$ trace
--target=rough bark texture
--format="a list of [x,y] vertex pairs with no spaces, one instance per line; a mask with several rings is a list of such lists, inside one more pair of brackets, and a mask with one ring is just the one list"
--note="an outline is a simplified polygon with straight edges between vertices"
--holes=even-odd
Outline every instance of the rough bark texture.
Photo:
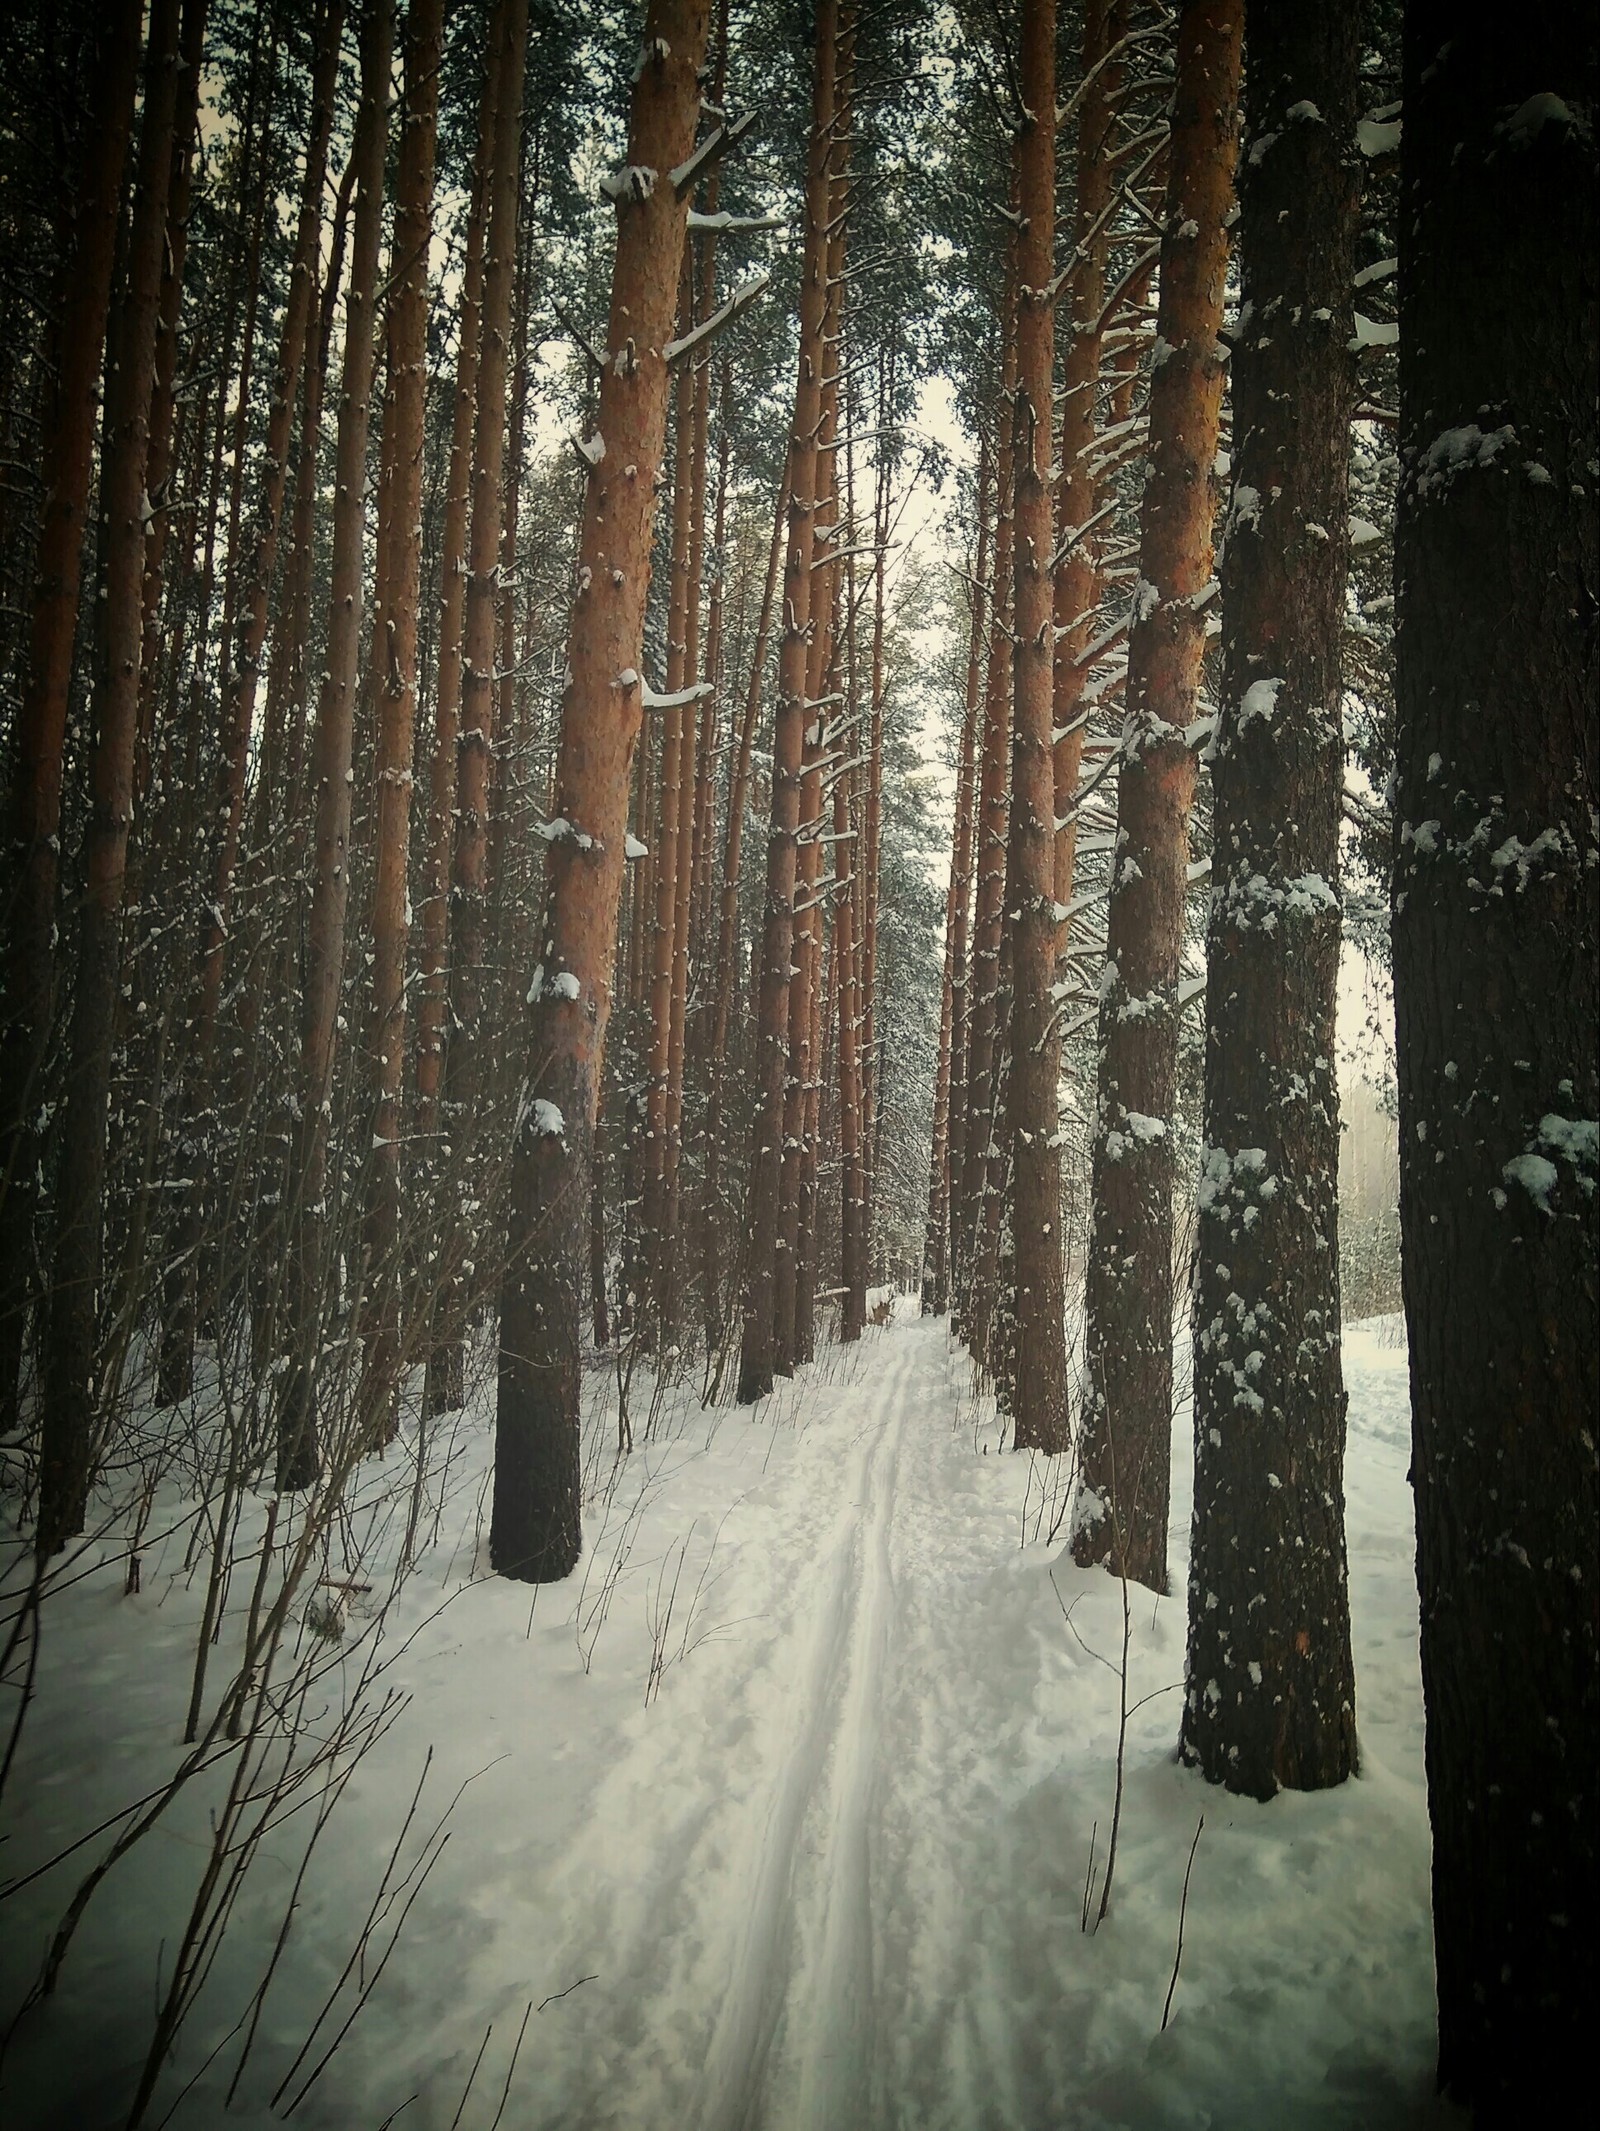
[[1355,131],[1361,25],[1352,10],[1285,10],[1269,0],[1247,0],[1248,69],[1240,189],[1241,328],[1232,363],[1234,487],[1222,568],[1225,672],[1212,765],[1214,816],[1206,1033],[1205,1132],[1194,1303],[1195,1492],[1182,1756],[1213,1781],[1257,1798],[1340,1783],[1355,1770],[1356,1737],[1343,1509],[1345,1407],[1339,1341],[1337,995],[1341,927],[1337,887],[1343,776],[1340,647],[1348,557],[1348,457],[1356,367],[1349,351],[1359,186]]
[[349,883],[352,756],[363,604],[363,501],[374,370],[373,317],[381,228],[393,27],[393,0],[367,0],[361,34],[361,96],[353,154],[357,178],[336,454],[327,642],[312,744],[314,824],[297,1092],[299,1118],[292,1166],[290,1223],[290,1365],[283,1373],[278,1425],[278,1485],[285,1489],[312,1485],[318,1473],[315,1391],[325,1279],[324,1253],[327,1144],[343,968]]
[[485,241],[499,89],[498,41],[491,32],[480,104],[473,198],[468,218],[459,313],[451,441],[441,545],[441,617],[434,695],[434,725],[424,890],[418,911],[421,937],[417,1011],[414,1125],[419,1143],[431,1142],[438,1130],[444,1067],[450,921],[450,883],[462,683],[462,643],[467,591],[466,557],[470,522],[474,429],[481,344]]
[[1150,387],[1150,473],[1141,511],[1141,575],[1131,624],[1116,856],[1108,915],[1108,958],[1102,991],[1097,1119],[1093,1151],[1093,1231],[1087,1283],[1088,1386],[1082,1426],[1082,1479],[1073,1552],[1081,1566],[1108,1560],[1154,1590],[1165,1590],[1173,1387],[1173,1114],[1178,1048],[1178,991],[1187,883],[1188,823],[1197,769],[1191,737],[1204,635],[1203,599],[1212,563],[1212,479],[1225,365],[1219,340],[1236,151],[1243,0],[1189,0],[1180,17],[1158,316],[1159,361]]
[[[649,1010],[649,1068],[645,1110],[645,1174],[640,1230],[645,1282],[645,1331],[662,1349],[670,1343],[675,1282],[669,1234],[670,1108],[672,1035],[680,968],[687,970],[676,949],[679,884],[691,842],[692,793],[686,777],[685,736],[693,733],[694,706],[676,701],[658,714],[660,766],[659,815],[652,846],[654,865]],[[691,584],[692,525],[697,485],[703,488],[704,466],[695,449],[695,365],[686,362],[675,381],[674,462],[668,596],[667,656],[663,693],[679,697],[687,687],[689,610],[698,607],[698,586]],[[693,261],[686,258],[680,284],[679,326],[686,333],[695,322]]]
[[1055,0],[1023,0],[1019,75],[1026,118],[1018,138],[1020,234],[1017,279],[1018,388],[1014,408],[1014,697],[1009,865],[1013,996],[1006,1103],[1010,1137],[1016,1350],[1012,1408],[1015,1447],[1054,1453],[1065,1449],[1069,1438],[1058,1122],[1059,1034],[1053,991],[1057,944],[1053,760],[1052,391],[1054,359]]
[[9,811],[15,891],[8,914],[0,1040],[0,1357],[0,1435],[15,1426],[18,1381],[29,1304],[39,1148],[33,1124],[52,1017],[63,750],[79,604],[87,511],[93,470],[98,387],[104,350],[118,220],[138,76],[142,7],[135,0],[107,8],[95,57],[83,189],[62,268],[59,372],[42,445],[44,496],[36,559],[27,679],[17,725]]
[[366,1231],[372,1301],[365,1367],[367,1405],[385,1434],[390,1430],[400,1362],[401,1153],[405,1039],[405,979],[409,924],[408,867],[417,671],[417,611],[420,592],[423,449],[427,374],[428,256],[432,230],[443,0],[412,0],[406,34],[404,119],[397,173],[394,249],[399,277],[391,306],[389,391],[384,420],[386,482],[380,498],[380,581],[386,598],[373,655],[379,682],[374,838],[373,947],[370,1066],[373,1116]]
[[723,1111],[727,1044],[732,1019],[737,967],[738,908],[744,822],[755,733],[784,541],[788,502],[787,467],[780,481],[749,681],[729,787],[726,840],[721,876],[708,1067],[710,1076],[704,1139],[706,1175],[701,1244],[702,1278],[708,1353],[721,1350],[725,1337],[720,1176],[723,1156]]
[[193,182],[208,0],[185,0],[180,37],[181,60],[168,197],[168,232],[163,265],[146,486],[156,515],[147,533],[143,579],[140,696],[134,796],[136,810],[142,809],[150,779],[153,727],[160,682],[165,558],[173,523],[173,482],[179,439],[178,407],[179,315],[181,311]]
[[[1089,0],[1085,10],[1076,126],[1074,248],[1066,279],[1057,519],[1059,538],[1054,591],[1056,635],[1054,674],[1055,897],[1060,906],[1071,905],[1077,853],[1077,796],[1089,710],[1084,691],[1100,604],[1099,543],[1088,528],[1100,500],[1094,465],[1101,366],[1107,210],[1115,168],[1109,161],[1122,68],[1111,53],[1125,27],[1127,0]],[[1056,975],[1064,1004],[1071,973],[1068,958],[1071,922],[1063,920],[1058,927]]]
[[[993,1298],[978,1261],[994,1108],[994,1072],[1008,816],[1011,700],[1012,512],[1012,428],[1006,415],[1016,380],[1014,334],[1006,333],[997,412],[994,567],[980,761],[977,821],[977,885],[968,994],[970,1016],[958,1194],[952,1212],[961,1331],[976,1359],[982,1355]],[[1005,318],[1011,315],[1016,268],[1013,248],[1007,264]]]
[[772,1390],[775,1364],[774,1317],[786,1072],[788,1061],[788,1001],[793,944],[797,830],[799,819],[818,460],[816,447],[825,361],[822,337],[826,297],[831,135],[835,106],[838,0],[820,0],[817,18],[813,110],[807,170],[805,248],[801,295],[799,367],[789,456],[789,529],[783,587],[784,608],[772,766],[772,794],[757,1016],[756,1112],[746,1201],[743,1330],[737,1397],[750,1404]]
[[178,71],[179,0],[154,0],[147,47],[136,195],[128,244],[119,372],[109,380],[102,486],[104,532],[100,672],[94,705],[90,816],[85,849],[86,888],[81,921],[44,1364],[37,1549],[48,1557],[84,1528],[97,1412],[97,1323],[105,1215],[104,1196],[112,1045],[121,962],[120,923],[132,802],[142,629],[142,583],[145,533],[144,486]]
[[1597,905],[1595,604],[1600,562],[1594,470],[1597,265],[1594,23],[1565,5],[1524,8],[1505,38],[1462,36],[1454,8],[1420,0],[1407,10],[1402,154],[1397,839],[1393,905],[1404,1287],[1409,1336],[1442,2086],[1489,2124],[1537,2122],[1570,2107],[1592,2056],[1600,1719],[1597,1673],[1596,1328]]
[[978,717],[983,677],[984,574],[987,564],[987,449],[980,451],[975,552],[968,589],[971,623],[953,831],[951,875],[947,892],[939,1042],[930,1164],[929,1208],[921,1293],[922,1314],[944,1315],[949,1309],[952,1206],[956,1198],[960,1115],[964,1090],[964,1041],[968,935],[970,926]]
[[[855,868],[861,965],[861,1060],[863,1080],[863,1159],[866,1203],[862,1217],[869,1281],[872,1273],[872,1239],[882,1123],[877,1027],[877,986],[885,695],[886,577],[894,464],[891,453],[877,452],[874,509],[873,610],[866,779],[858,825],[859,849]],[[889,434],[894,420],[896,349],[892,336],[880,347],[877,422],[879,434]]]
[[823,317],[824,377],[817,437],[817,461],[802,780],[796,865],[794,935],[788,1005],[788,1051],[774,1304],[774,1361],[778,1373],[786,1375],[808,1358],[814,1233],[816,1128],[823,949],[821,895],[827,708],[836,635],[834,615],[840,569],[833,559],[841,527],[838,470],[839,375],[845,359],[841,336],[843,243],[842,150],[847,137],[850,52],[849,19],[842,7],[835,81],[835,115],[831,146],[827,292]]
[[[508,0],[495,16],[496,113],[477,373],[469,539],[460,663],[460,699],[449,917],[449,1003],[444,1082],[444,1127],[452,1158],[470,1176],[474,1167],[487,940],[491,809],[497,692],[495,679],[500,562],[505,513],[504,483],[516,267],[523,94],[528,36],[528,0]],[[452,1217],[452,1252],[438,1338],[430,1358],[429,1405],[454,1410],[465,1397],[465,1318],[474,1302],[463,1264],[477,1256],[475,1224],[464,1207]]]
[[248,758],[287,479],[291,422],[314,309],[315,273],[322,232],[322,206],[345,9],[342,0],[331,0],[319,25],[311,120],[288,295],[280,341],[257,504],[250,533],[243,613],[224,679],[223,747],[217,769],[210,890],[200,925],[198,980],[190,1017],[188,1074],[181,1091],[183,1117],[174,1151],[180,1168],[190,1179],[175,1237],[174,1264],[164,1301],[158,1396],[166,1404],[190,1394],[198,1294],[197,1272],[215,1138],[215,1048],[229,937],[228,921],[240,843]]
[[529,1079],[514,1154],[506,1273],[503,1288],[491,1553],[496,1569],[524,1581],[553,1581],[570,1572],[580,1553],[579,1407],[581,1343],[595,1120],[614,966],[631,772],[640,729],[642,637],[649,578],[655,483],[662,455],[668,386],[664,349],[671,337],[688,205],[669,176],[692,152],[699,106],[698,72],[707,42],[708,0],[651,0],[632,103],[627,170],[615,179],[618,228],[607,343],[580,542],[580,574],[569,639],[570,672],[557,759],[549,866],[540,968],[534,975]]

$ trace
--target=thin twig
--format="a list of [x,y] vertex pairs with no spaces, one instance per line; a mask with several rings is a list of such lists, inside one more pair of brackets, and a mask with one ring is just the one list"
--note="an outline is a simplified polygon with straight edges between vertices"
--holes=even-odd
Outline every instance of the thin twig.
[[1168,2024],[1181,1963],[1187,1900],[1193,1863],[1204,1822],[1203,1812],[1199,1817],[1190,1850],[1183,1882],[1175,1959],[1161,2021],[1161,2030],[1165,2031]]
[[548,2004],[561,2000],[589,1981],[598,1980],[597,1974],[589,1974],[581,1977],[563,1991],[551,1994],[541,2001],[535,2009],[541,2013]]

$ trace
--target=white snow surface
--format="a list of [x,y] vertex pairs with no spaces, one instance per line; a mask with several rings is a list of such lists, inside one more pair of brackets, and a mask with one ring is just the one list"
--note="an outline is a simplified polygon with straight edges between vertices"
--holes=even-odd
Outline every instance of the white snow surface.
[[[488,1572],[486,1488],[493,1444],[492,1374],[459,1418],[431,1544],[388,1615],[389,1680],[411,1699],[357,1770],[312,1861],[239,2095],[223,2115],[237,2037],[304,1848],[306,1813],[268,1835],[160,2091],[152,2122],[198,2072],[173,2126],[277,2125],[267,2102],[349,1954],[432,1749],[407,1865],[459,1789],[446,1842],[365,2005],[292,2122],[314,2131],[375,2131],[398,2110],[404,2131],[447,2131],[484,2044],[462,2131],[488,2131],[523,2017],[528,2019],[502,2120],[508,2131],[1102,2131],[1102,2127],[1395,2127],[1462,2123],[1432,2101],[1433,1999],[1406,1373],[1397,1320],[1348,1329],[1348,1524],[1363,1774],[1335,1792],[1248,1803],[1175,1764],[1191,1483],[1187,1409],[1175,1421],[1171,1598],[1134,1592],[1127,1780],[1110,1916],[1092,1935],[1079,1928],[1092,1828],[1103,1861],[1115,1780],[1122,1599],[1111,1577],[1075,1569],[1065,1549],[1069,1472],[1006,1450],[991,1401],[974,1399],[965,1355],[903,1301],[900,1321],[824,1358],[749,1414],[669,1395],[652,1439],[614,1468],[615,1380],[590,1376],[585,1559],[568,1582],[535,1592]],[[37,1697],[13,1773],[0,1878],[12,1883],[162,1779],[175,1763],[205,1577],[182,1575],[182,1538],[150,1552],[139,1597],[109,1561],[49,1601]],[[11,2131],[121,2123],[148,2040],[156,1974],[180,1935],[228,1764],[195,1786],[94,1896],[53,1998],[19,2023],[0,2075],[0,2112]],[[10,1900],[0,1947],[7,2017],[100,1837]],[[407,1484],[416,1414],[396,1448],[364,1471],[367,1494]],[[1202,1812],[1171,2024],[1162,2032],[1185,1863]],[[220,1683],[250,1595],[236,1577],[212,1669]],[[384,1587],[383,1536],[358,1573]],[[259,1546],[264,1494],[244,1511]],[[656,1644],[666,1664],[645,1706]]]

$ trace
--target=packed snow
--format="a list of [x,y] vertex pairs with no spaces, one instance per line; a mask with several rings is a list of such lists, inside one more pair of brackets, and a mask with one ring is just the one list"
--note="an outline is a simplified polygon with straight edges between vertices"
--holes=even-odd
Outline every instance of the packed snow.
[[[1109,1916],[1084,1930],[1085,1879],[1104,1872],[1117,1756],[1122,1590],[1066,1553],[1069,1465],[1014,1455],[944,1326],[901,1302],[899,1321],[823,1358],[753,1412],[701,1408],[692,1388],[633,1383],[635,1452],[615,1459],[617,1377],[590,1374],[584,1560],[569,1582],[535,1591],[488,1573],[492,1382],[435,1430],[417,1566],[387,1610],[378,1654],[403,1701],[351,1775],[306,1871],[232,2110],[222,2106],[316,1815],[316,1799],[265,1833],[159,2090],[151,2123],[275,2125],[350,2020],[291,2120],[306,2127],[556,2131],[802,2131],[1044,2131],[1064,2126],[1392,2127],[1459,2122],[1431,2101],[1434,2030],[1406,1365],[1396,1320],[1349,1329],[1348,1520],[1363,1773],[1337,1792],[1248,1804],[1176,1765],[1190,1487],[1187,1410],[1174,1418],[1173,1597],[1132,1592],[1127,1773]],[[96,1825],[163,1781],[177,1761],[205,1576],[185,1574],[179,1492],[162,1489],[135,1597],[111,1543],[88,1548],[69,1587],[48,1599],[39,1683],[9,1787],[3,1985],[15,2007],[78,1880],[109,1839]],[[21,2018],[0,2069],[0,2112],[13,2131],[122,2123],[231,1769],[201,1774],[93,1896],[53,1997]],[[387,1592],[417,1458],[414,1414],[396,1447],[361,1471],[346,1541],[303,1614],[332,1659],[309,1713],[315,1725],[355,1690],[364,1628]],[[247,1575],[230,1587],[212,1673],[221,1690],[251,1596]],[[246,1496],[240,1559],[260,1551],[266,1494]],[[1200,1817],[1175,1983],[1183,1879]],[[379,1926],[354,1958],[379,1890]]]

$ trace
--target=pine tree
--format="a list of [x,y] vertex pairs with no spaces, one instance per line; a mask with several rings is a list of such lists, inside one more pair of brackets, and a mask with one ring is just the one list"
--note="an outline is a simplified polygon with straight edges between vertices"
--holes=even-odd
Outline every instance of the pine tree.
[[1600,322],[1594,112],[1598,47],[1592,20],[1565,5],[1527,9],[1503,38],[1463,37],[1455,9],[1415,0],[1405,15],[1400,237],[1401,481],[1396,535],[1397,707],[1393,929],[1405,1307],[1409,1336],[1441,2085],[1485,2123],[1535,2121],[1561,2107],[1586,2078],[1595,1995],[1600,1674],[1596,1632],[1597,1188],[1597,896],[1594,599],[1600,573],[1594,356]]
[[1081,1566],[1109,1560],[1152,1589],[1165,1590],[1172,1412],[1174,1098],[1178,1049],[1179,973],[1187,885],[1188,823],[1196,779],[1194,720],[1212,556],[1212,487],[1226,359],[1219,341],[1237,138],[1242,0],[1187,0],[1179,18],[1155,368],[1150,395],[1150,473],[1141,509],[1140,579],[1129,629],[1127,690],[1105,978],[1101,990],[1097,1117],[1093,1154],[1093,1236],[1087,1284],[1087,1391],[1081,1428],[1082,1472],[1074,1554]]
[[[495,677],[500,560],[506,510],[505,467],[516,263],[529,0],[504,0],[491,25],[492,64],[496,73],[494,149],[488,177],[488,215],[476,375],[470,529],[466,552],[449,923],[448,1033],[444,1077],[444,1126],[452,1160],[469,1173],[481,1155],[478,1115],[482,1095],[492,776],[497,690]],[[429,1404],[450,1411],[462,1405],[465,1393],[464,1317],[472,1301],[465,1263],[476,1258],[475,1222],[465,1208],[457,1215],[449,1275],[429,1362]]]
[[1058,1453],[1068,1440],[1058,1107],[1059,1035],[1053,991],[1057,956],[1055,791],[1053,758],[1054,550],[1052,385],[1054,364],[1055,0],[1025,0],[1021,25],[1020,90],[1024,113],[1018,137],[1017,392],[1014,408],[1014,539],[1012,792],[1007,869],[1013,991],[1006,1119],[1011,1145],[1011,1208],[1015,1274],[1016,1358],[1012,1400],[1015,1446]]
[[707,41],[707,0],[651,0],[632,100],[627,166],[607,183],[619,217],[605,367],[595,429],[584,445],[588,476],[554,800],[540,965],[534,977],[529,1075],[517,1128],[502,1309],[491,1556],[498,1571],[525,1581],[555,1581],[570,1571],[580,1554],[579,1413],[582,1314],[596,1116],[615,955],[630,780],[643,707],[640,667],[656,477],[662,457],[669,376],[667,362],[694,167],[700,67]]
[[1233,361],[1233,487],[1222,570],[1225,671],[1212,761],[1213,851],[1208,963],[1205,1128],[1195,1280],[1195,1489],[1183,1754],[1212,1780],[1254,1797],[1339,1784],[1355,1769],[1354,1685],[1343,1520],[1344,1397],[1339,1345],[1337,999],[1341,928],[1337,889],[1343,765],[1340,652],[1348,561],[1348,463],[1355,376],[1349,349],[1358,204],[1356,121],[1360,27],[1353,14],[1286,10],[1247,0],[1245,138],[1240,185],[1241,326]]
[[322,207],[344,16],[343,0],[328,0],[317,27],[317,50],[311,118],[287,302],[282,326],[259,491],[248,538],[244,607],[224,682],[224,746],[219,756],[210,888],[200,930],[197,985],[187,1043],[192,1056],[183,1088],[185,1114],[175,1151],[189,1177],[173,1249],[173,1271],[164,1305],[158,1396],[165,1405],[188,1395],[192,1387],[199,1258],[215,1137],[215,1049],[226,964],[231,906],[245,802],[246,775],[288,472],[291,422],[314,311],[314,273],[322,232]]
[[350,882],[354,729],[364,592],[364,491],[375,355],[374,312],[382,219],[388,102],[394,31],[393,0],[365,0],[361,29],[361,100],[353,158],[357,187],[339,413],[326,652],[318,699],[311,755],[315,817],[297,1084],[297,1119],[290,1184],[288,1368],[282,1372],[278,1424],[277,1479],[282,1490],[312,1486],[319,1472],[316,1396],[321,1333],[331,1298],[326,1252],[330,1125]]
[[390,317],[390,364],[379,509],[381,611],[376,614],[373,662],[380,676],[376,776],[371,1035],[372,1161],[367,1190],[366,1241],[371,1288],[365,1394],[375,1426],[386,1435],[392,1427],[401,1353],[401,1161],[406,1019],[405,989],[409,920],[409,857],[420,588],[429,275],[444,0],[410,0],[405,46],[405,100],[396,184],[394,250],[398,277]]
[[41,448],[46,502],[37,545],[26,684],[17,728],[9,812],[19,883],[7,930],[0,1042],[0,1400],[0,1433],[13,1427],[30,1297],[39,1153],[35,1122],[53,1010],[64,743],[78,620],[85,530],[93,473],[96,407],[112,290],[114,252],[139,69],[141,10],[138,0],[124,0],[104,12],[96,38],[83,170],[72,187],[71,240],[61,264],[60,358]]
[[94,1451],[100,1294],[105,1227],[108,1112],[138,707],[144,549],[148,510],[145,480],[178,70],[179,0],[154,0],[148,34],[136,189],[128,241],[126,290],[112,340],[102,478],[105,537],[85,894],[81,915],[45,1355],[37,1551],[48,1557],[83,1529]]
[[782,621],[764,920],[759,962],[757,1104],[745,1208],[743,1330],[738,1385],[739,1403],[751,1403],[771,1392],[777,1362],[776,1326],[781,1170],[789,1041],[789,989],[795,934],[796,866],[804,743],[808,638],[811,625],[819,433],[826,354],[823,341],[839,18],[837,0],[818,0],[812,123],[808,151],[798,370],[787,479],[789,523],[782,592]]

